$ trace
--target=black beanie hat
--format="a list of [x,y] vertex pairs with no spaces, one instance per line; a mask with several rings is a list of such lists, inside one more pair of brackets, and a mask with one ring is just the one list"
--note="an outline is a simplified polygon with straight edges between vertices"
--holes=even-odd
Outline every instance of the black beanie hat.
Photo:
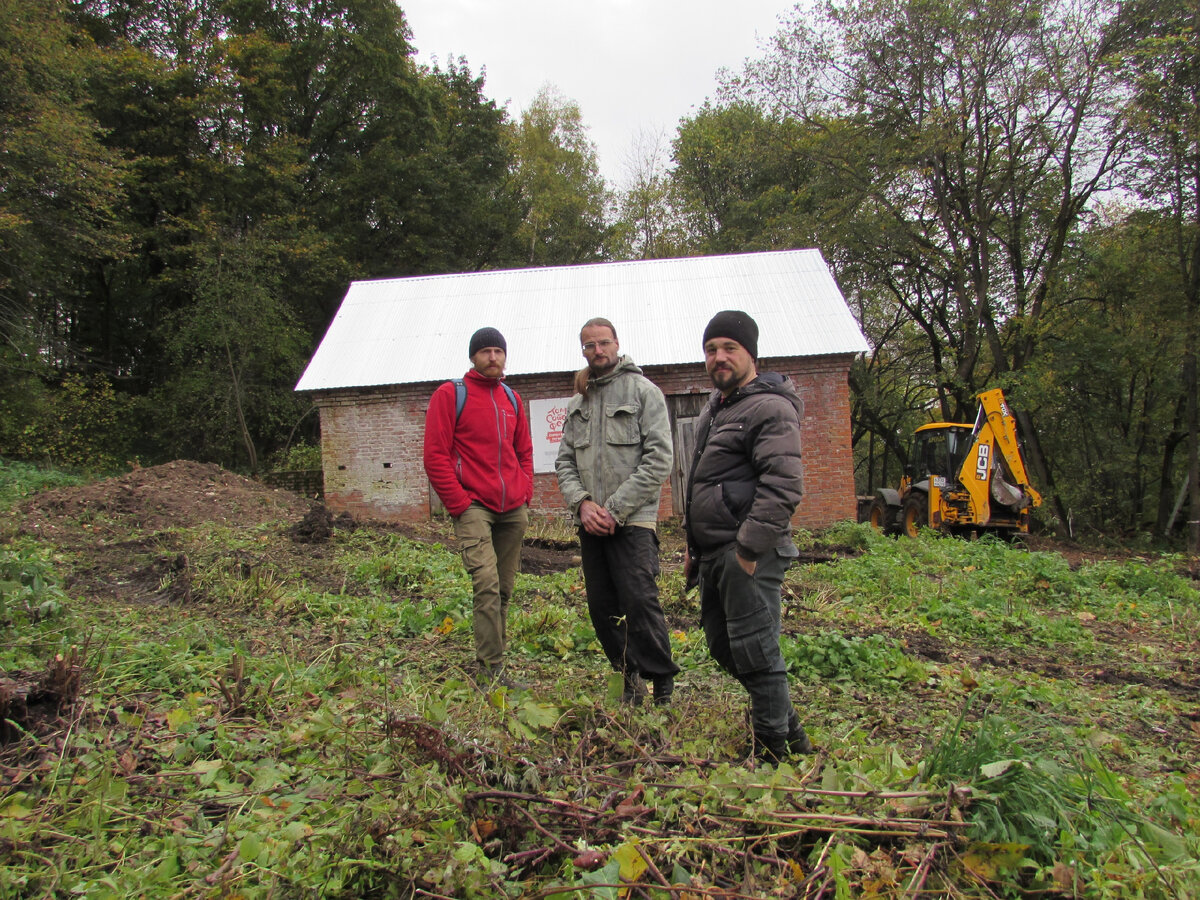
[[743,346],[752,358],[757,360],[758,356],[757,344],[759,332],[756,322],[746,313],[738,310],[727,310],[717,313],[706,326],[701,344],[706,344],[710,339],[721,337],[732,339]]
[[468,356],[473,358],[479,350],[489,347],[497,347],[507,352],[506,341],[502,334],[496,329],[492,327],[484,327],[477,330],[470,339]]

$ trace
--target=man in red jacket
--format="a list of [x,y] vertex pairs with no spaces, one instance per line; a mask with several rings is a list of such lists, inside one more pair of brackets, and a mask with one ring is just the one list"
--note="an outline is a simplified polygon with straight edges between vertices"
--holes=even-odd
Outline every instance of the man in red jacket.
[[528,524],[528,503],[532,497],[532,434],[519,396],[503,383],[507,342],[498,330],[486,326],[472,334],[468,352],[473,366],[459,383],[445,382],[433,393],[427,413],[424,446],[424,463],[427,476],[452,519],[464,563],[472,579],[474,592],[473,631],[480,678],[514,686],[502,676],[506,639],[507,608],[519,566],[522,540]]

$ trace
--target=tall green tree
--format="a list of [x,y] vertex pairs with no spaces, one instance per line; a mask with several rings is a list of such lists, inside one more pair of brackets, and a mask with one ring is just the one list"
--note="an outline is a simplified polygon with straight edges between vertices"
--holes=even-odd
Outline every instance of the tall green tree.
[[1123,61],[1135,97],[1127,119],[1131,132],[1132,153],[1127,171],[1136,190],[1147,204],[1160,213],[1167,230],[1165,244],[1169,246],[1176,278],[1168,290],[1181,299],[1185,312],[1183,319],[1184,348],[1181,359],[1179,387],[1187,436],[1186,480],[1189,487],[1189,551],[1200,556],[1200,384],[1197,379],[1200,356],[1200,8],[1185,0],[1145,0],[1130,4],[1124,13],[1131,32],[1144,37]]
[[1060,301],[1049,305],[1044,323],[1048,336],[1022,383],[1023,394],[1054,426],[1041,429],[1046,455],[1054,467],[1073,532],[1129,533],[1138,531],[1165,534],[1178,492],[1186,447],[1185,408],[1180,365],[1186,346],[1186,306],[1177,288],[1169,221],[1155,211],[1115,207],[1073,242],[1058,290]]
[[522,249],[518,234],[522,221],[522,202],[511,172],[515,163],[508,137],[511,124],[505,111],[484,95],[484,78],[472,74],[465,59],[450,60],[444,68],[435,67],[423,74],[433,98],[431,105],[433,126],[428,144],[422,155],[431,169],[420,196],[428,196],[426,249],[408,269],[436,273],[478,270],[519,264]]
[[[104,67],[91,79],[92,105],[110,147],[129,161],[123,215],[134,242],[126,257],[111,256],[85,275],[85,298],[78,312],[81,338],[133,394],[173,399],[178,416],[153,416],[146,428],[162,452],[181,447],[199,448],[210,457],[253,465],[291,413],[291,391],[307,353],[292,353],[295,326],[307,333],[310,348],[323,332],[350,279],[464,270],[512,263],[521,211],[511,180],[506,113],[483,95],[483,82],[460,60],[440,70],[415,65],[402,10],[389,0],[81,0],[72,7],[75,19],[103,51]],[[234,300],[263,351],[233,341],[224,366],[207,350],[200,365],[189,364],[186,346],[220,347]],[[190,413],[224,396],[240,421],[219,433],[222,444],[200,431],[221,417]]]
[[599,170],[595,145],[589,139],[579,106],[547,85],[539,92],[511,132],[514,183],[524,211],[517,235],[524,264],[540,266],[596,261],[606,258],[609,252],[610,227],[607,221],[608,191]]
[[109,259],[87,274],[79,339],[134,395],[144,395],[171,375],[162,331],[169,317],[192,302],[190,269],[196,262],[194,246],[206,210],[219,209],[232,216],[239,197],[234,187],[247,155],[231,140],[229,124],[237,105],[236,84],[225,62],[223,44],[228,32],[215,3],[202,0],[156,0],[152,3],[82,0],[72,8],[79,27],[91,34],[102,52],[103,63],[91,81],[91,108],[105,129],[107,144],[129,162],[121,217],[133,239],[129,254]]
[[[770,54],[750,67],[739,87],[768,109],[827,130],[830,138],[820,144],[820,163],[870,227],[855,229],[850,252],[871,269],[925,336],[936,376],[933,395],[948,420],[971,415],[977,390],[998,382],[1017,393],[1015,406],[1038,482],[1052,491],[1051,470],[1039,446],[1032,411],[1020,402],[1019,381],[1045,334],[1043,320],[1061,271],[1067,245],[1096,192],[1111,186],[1125,140],[1119,105],[1122,95],[1108,61],[1126,35],[1115,23],[1116,4],[1107,0],[898,0],[853,0],[849,3],[826,2],[796,18],[778,34]],[[1062,519],[1067,511],[1059,498],[1054,507]]]
[[[64,372],[102,372],[101,363],[79,339],[86,297],[81,274],[122,253],[127,239],[118,216],[124,167],[121,157],[105,146],[101,128],[88,109],[88,82],[98,60],[93,45],[71,27],[64,14],[67,4],[53,0],[0,0],[0,453],[20,455],[32,435],[50,433],[55,411],[50,398],[61,389]],[[60,441],[37,455],[62,462]]]
[[720,253],[813,246],[816,241],[817,219],[814,204],[815,172],[808,145],[813,132],[796,119],[767,112],[760,105],[742,100],[720,105],[706,103],[695,115],[683,122],[673,143],[674,179],[682,214],[695,245],[704,252]]
[[63,16],[65,4],[48,0],[0,0],[0,341],[7,350],[19,353],[5,356],[5,365],[12,367],[20,356],[31,351],[64,362],[73,356],[72,333],[76,325],[79,272],[122,250],[124,240],[115,211],[120,201],[120,182],[124,173],[121,158],[104,146],[100,126],[89,113],[87,83],[97,59],[89,40],[75,33]]
[[236,231],[214,225],[209,233],[197,237],[197,265],[190,270],[195,301],[167,315],[162,333],[171,366],[171,376],[152,390],[151,400],[158,417],[159,439],[172,456],[196,457],[257,471],[265,448],[302,418],[308,404],[289,390],[308,355],[308,336],[286,298],[288,273],[293,262],[284,234],[271,234],[264,228]]

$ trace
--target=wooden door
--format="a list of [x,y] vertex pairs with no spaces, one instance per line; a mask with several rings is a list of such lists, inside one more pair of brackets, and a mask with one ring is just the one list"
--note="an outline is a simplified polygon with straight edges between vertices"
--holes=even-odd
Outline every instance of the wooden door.
[[687,480],[695,447],[695,422],[708,398],[708,394],[682,394],[672,395],[667,398],[672,427],[672,436],[674,447],[674,460],[670,476],[672,499],[672,511],[674,515],[683,516],[686,497]]

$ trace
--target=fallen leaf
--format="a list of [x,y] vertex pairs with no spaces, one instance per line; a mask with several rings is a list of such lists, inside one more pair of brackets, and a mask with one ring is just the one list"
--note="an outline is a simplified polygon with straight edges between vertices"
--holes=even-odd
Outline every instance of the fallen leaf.
[[1016,870],[1030,845],[1014,843],[997,843],[975,842],[963,856],[963,863],[970,872],[988,881],[995,881],[998,876]]
[[118,767],[121,773],[126,776],[132,775],[136,772],[138,761],[131,751],[127,750],[119,756],[117,760]]
[[493,819],[481,818],[475,820],[471,823],[470,830],[472,836],[477,842],[481,843],[487,840],[496,833],[497,827]]
[[1074,868],[1058,860],[1053,867],[1053,877],[1056,887],[1061,891],[1070,895],[1077,895],[1079,886],[1078,876]]
[[607,860],[607,856],[604,852],[596,850],[588,850],[580,853],[572,859],[572,863],[574,867],[587,871],[591,871],[603,865]]
[[636,882],[648,868],[647,863],[639,851],[637,841],[630,841],[619,846],[614,853],[614,857],[620,864],[619,874],[622,881]]

